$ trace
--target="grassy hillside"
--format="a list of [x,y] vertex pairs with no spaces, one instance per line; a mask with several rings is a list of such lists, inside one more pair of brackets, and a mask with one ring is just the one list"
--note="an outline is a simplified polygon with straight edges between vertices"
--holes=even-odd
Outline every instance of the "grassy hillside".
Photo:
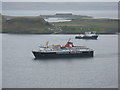
[[62,34],[68,33],[72,33],[70,34],[77,33],[83,33],[87,31],[96,31],[98,33],[102,33],[109,34],[107,33],[111,34],[119,32],[118,31],[118,20],[116,19],[92,19],[94,18],[88,19],[74,19],[68,22],[59,22],[49,23],[47,22],[43,19],[39,17],[17,17],[3,16],[2,19],[2,32],[5,33],[12,33],[23,34],[21,33],[28,34],[34,34],[32,33],[36,34],[51,33],[64,33]]
[[83,33],[87,31],[96,31],[98,33],[114,33],[118,32],[118,20],[112,19],[77,19],[73,20],[69,22],[62,22],[54,23],[56,27],[57,26],[58,26],[63,30],[62,33]]
[[33,33],[53,33],[54,31],[53,27],[54,28],[51,24],[47,23],[49,22],[44,21],[44,19],[37,17],[13,17],[15,18],[11,17],[5,17],[3,16],[2,20],[3,22],[2,23],[3,31],[1,32],[6,33],[28,33],[26,34]]

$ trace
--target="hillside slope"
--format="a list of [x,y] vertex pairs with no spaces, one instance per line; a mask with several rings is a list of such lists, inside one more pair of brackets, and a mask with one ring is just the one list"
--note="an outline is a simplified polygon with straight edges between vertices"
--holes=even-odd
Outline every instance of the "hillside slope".
[[107,34],[113,34],[118,33],[118,20],[116,19],[92,19],[94,18],[88,19],[74,19],[68,22],[47,22],[43,19],[39,17],[16,17],[6,16],[2,16],[2,32],[4,33],[8,33],[25,34],[49,34],[53,33],[64,34],[74,34],[88,32],[96,31],[96,33]]
[[116,19],[77,19],[73,20],[69,22],[64,22],[52,23],[56,25],[54,26],[58,26],[62,29],[62,33],[81,33],[95,31],[98,33],[102,33],[109,34],[107,33],[111,34],[119,32],[118,31],[118,20]]
[[13,17],[15,18],[11,17],[4,17],[3,15],[2,22],[2,30],[3,28],[2,32],[5,33],[19,33],[17,34],[22,33],[27,33],[25,34],[34,33],[53,33],[54,31],[54,27],[52,26],[53,25],[47,22],[43,19],[38,17]]

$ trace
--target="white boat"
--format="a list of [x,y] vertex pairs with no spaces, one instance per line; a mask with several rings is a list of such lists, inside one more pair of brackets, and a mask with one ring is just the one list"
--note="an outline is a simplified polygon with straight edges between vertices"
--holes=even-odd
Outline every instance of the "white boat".
[[97,39],[98,38],[98,34],[97,34],[94,32],[85,32],[85,34],[76,35],[75,38],[78,39]]

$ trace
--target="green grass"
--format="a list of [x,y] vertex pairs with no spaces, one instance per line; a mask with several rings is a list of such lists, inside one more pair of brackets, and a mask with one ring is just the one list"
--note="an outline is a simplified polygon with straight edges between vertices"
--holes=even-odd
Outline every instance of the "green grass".
[[[118,20],[110,19],[79,19],[77,20],[73,20],[69,22],[61,22],[53,23],[57,26],[60,26],[61,27],[63,31],[61,32],[66,33],[82,33],[88,31],[96,31],[98,33],[114,33],[118,32]],[[65,25],[80,25],[78,26],[63,26]]]
[[40,18],[36,17],[15,17],[17,18],[13,18],[9,20],[8,20],[4,18],[3,19],[2,25],[3,29],[3,32],[6,33],[51,33],[55,32],[49,29],[54,27],[53,26],[47,22]]
[[15,17],[3,16],[2,21],[0,18],[0,23],[2,23],[2,32],[5,33],[24,33],[28,34],[33,33],[39,34],[40,33],[64,33],[62,34],[67,33],[83,33],[87,31],[96,31],[98,33],[117,33],[118,31],[118,20],[114,19],[75,19],[69,22],[59,22],[49,23],[47,22],[43,19],[39,17]]

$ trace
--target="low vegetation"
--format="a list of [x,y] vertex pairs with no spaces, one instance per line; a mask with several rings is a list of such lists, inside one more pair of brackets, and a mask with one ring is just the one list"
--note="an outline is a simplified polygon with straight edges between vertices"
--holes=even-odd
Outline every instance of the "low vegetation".
[[88,31],[92,32],[90,31],[95,31],[97,33],[105,33],[106,35],[106,33],[110,34],[113,33],[111,34],[119,32],[118,31],[118,20],[116,19],[76,19],[74,20],[73,20],[69,22],[61,22],[55,23],[54,22],[55,26],[59,26],[62,30],[61,34],[62,33],[83,33]]
[[2,16],[2,32],[4,33],[8,33],[25,34],[44,34],[48,33],[49,34],[54,33],[67,34],[65,33],[69,34],[82,33],[89,31],[96,31],[96,33],[113,34],[118,32],[118,20],[116,19],[92,19],[94,18],[86,19],[74,19],[68,22],[57,22],[51,23],[47,22],[43,19],[39,17],[14,17],[6,16]]
[[3,28],[2,32],[5,33],[19,33],[17,34],[22,33],[28,34],[33,33],[53,33],[54,31],[53,27],[54,28],[50,23],[49,23],[45,21],[44,20],[44,19],[37,17],[17,17],[13,18],[9,17],[11,18],[7,17],[8,18],[4,17],[3,16],[2,23],[2,28]]

